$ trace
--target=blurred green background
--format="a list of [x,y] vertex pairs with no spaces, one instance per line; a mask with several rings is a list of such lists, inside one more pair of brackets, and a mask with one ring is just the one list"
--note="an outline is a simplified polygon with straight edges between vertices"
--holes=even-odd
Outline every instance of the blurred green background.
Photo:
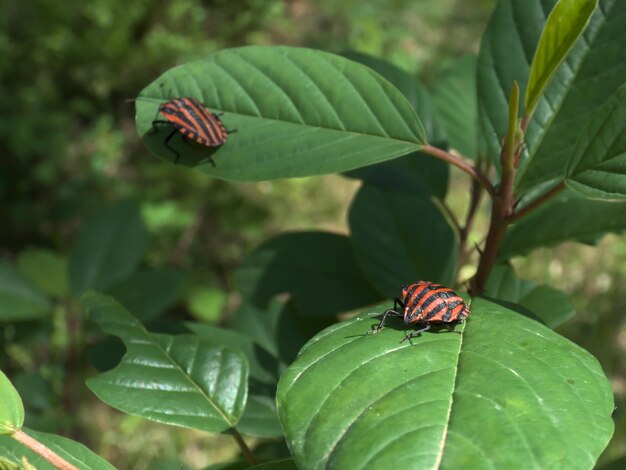
[[[248,251],[270,235],[289,229],[323,229],[346,232],[345,214],[358,182],[335,176],[245,184],[226,183],[149,156],[135,132],[133,103],[125,102],[167,69],[224,48],[252,44],[283,44],[312,47],[335,52],[354,50],[379,56],[407,70],[429,85],[451,59],[477,52],[481,35],[496,0],[204,0],[137,1],[105,0],[59,2],[48,0],[3,0],[0,9],[0,260],[14,264],[27,249],[46,248],[65,257],[82,220],[121,198],[137,200],[152,237],[144,266],[171,266],[187,273],[182,300],[170,309],[171,317],[198,318],[221,324],[239,302],[232,286],[232,272]],[[151,468],[158,459],[180,459],[195,467],[234,457],[238,451],[229,436],[214,436],[162,426],[117,413],[97,401],[86,389],[77,397],[63,397],[67,332],[59,313],[38,341],[23,342],[22,325],[2,326],[0,365],[24,394],[33,389],[50,390],[31,399],[42,411],[28,425],[77,438],[120,468]],[[562,289],[572,296],[579,315],[560,331],[597,356],[613,383],[620,407],[626,398],[626,332],[623,322],[626,294],[621,287],[626,279],[626,239],[609,235],[597,248],[568,243],[553,250],[543,249],[515,262],[520,276]],[[453,172],[449,202],[456,212],[464,212],[469,185],[463,175]],[[619,407],[615,415],[620,424],[605,461],[626,453],[625,413]],[[486,226],[485,206],[472,239],[480,243]],[[67,402],[76,413],[68,416]]]

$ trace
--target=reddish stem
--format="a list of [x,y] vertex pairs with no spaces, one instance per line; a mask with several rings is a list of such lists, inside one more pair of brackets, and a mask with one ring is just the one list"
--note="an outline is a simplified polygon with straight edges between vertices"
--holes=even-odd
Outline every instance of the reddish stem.
[[62,470],[78,470],[78,468],[68,462],[43,444],[20,430],[16,430],[11,435],[11,437],[38,454],[47,461],[56,467]]
[[565,189],[565,185],[564,182],[561,182],[544,194],[533,201],[522,209],[511,214],[507,219],[507,223],[512,223],[523,217],[533,210]]

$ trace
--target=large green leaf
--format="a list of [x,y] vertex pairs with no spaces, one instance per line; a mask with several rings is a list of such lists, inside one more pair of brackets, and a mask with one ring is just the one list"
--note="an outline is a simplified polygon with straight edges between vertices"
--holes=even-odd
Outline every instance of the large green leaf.
[[100,290],[104,290],[123,279],[131,273],[143,256],[148,246],[149,235],[141,217],[138,206],[133,202],[125,201],[103,210],[84,223],[71,250],[69,264],[70,285],[73,293],[78,295],[91,288]]
[[151,130],[159,105],[173,97],[190,96],[203,102],[211,111],[224,113],[221,118],[227,128],[238,130],[212,155],[216,168],[196,152],[203,151],[184,144],[178,136],[170,142],[180,155],[179,163],[195,167],[221,178],[246,181],[321,174],[344,171],[397,157],[419,149],[425,142],[424,130],[412,106],[401,93],[379,75],[359,64],[333,54],[302,48],[251,46],[220,51],[204,59],[171,69],[143,90],[138,97],[136,121],[138,132],[152,152],[172,162],[177,156],[163,144],[169,128],[155,133]]
[[22,427],[24,420],[24,407],[21,399],[17,391],[4,373],[0,370],[0,434],[9,434],[15,430]]
[[476,56],[467,56],[451,62],[436,79],[432,92],[433,99],[439,119],[439,123],[443,128],[449,147],[457,150],[466,157],[474,158],[477,150],[478,127],[477,121],[476,74]]
[[310,341],[280,380],[277,398],[279,415],[295,460],[300,468],[314,469],[333,468],[443,468],[550,468],[591,469],[613,433],[613,397],[610,384],[596,359],[582,349],[543,325],[483,299],[474,299],[470,318],[461,334],[428,332],[409,342],[400,343],[406,326],[398,319],[376,335],[366,335],[378,322],[368,313],[326,329]]
[[555,328],[569,319],[576,313],[569,297],[563,292],[544,285],[539,285],[531,281],[520,279],[509,264],[499,264],[494,266],[485,289],[485,295],[491,297],[514,303],[528,310],[534,314],[550,328]]
[[[61,436],[36,431],[24,428],[23,430],[29,435],[46,446],[69,463],[83,470],[116,470],[113,466],[80,443]],[[36,453],[8,436],[0,436],[0,457],[6,458],[11,462],[22,464],[22,458],[25,457],[29,463],[39,470],[54,470],[58,469]]]
[[[576,139],[596,108],[606,101],[623,82],[626,75],[626,48],[622,47],[626,40],[626,2],[615,0],[600,0],[587,28],[572,49],[548,86],[539,102],[525,137],[527,149],[522,159],[517,185],[520,190],[526,190],[544,181],[564,177],[564,169],[573,150]],[[531,61],[546,19],[556,0],[501,0],[490,21],[482,42],[477,71],[480,122],[482,134],[494,163],[499,167],[500,139],[506,133],[508,94],[515,79],[519,82],[521,89],[525,90]]]
[[384,192],[370,185],[364,185],[356,195],[349,213],[349,222],[352,241],[356,255],[367,276],[375,287],[388,298],[399,296],[401,285],[421,280],[440,282],[447,285],[452,284],[457,256],[457,246],[454,232],[437,205],[431,200],[408,193],[389,191]]
[[114,297],[134,316],[144,323],[157,317],[180,299],[186,275],[178,271],[166,268],[144,270],[133,273],[127,278],[109,289],[108,293]]
[[522,255],[535,248],[542,246],[552,246],[567,241],[577,241],[587,243],[595,242],[607,233],[612,232],[620,233],[626,231],[626,203],[591,200],[585,198],[571,191],[565,191],[534,211],[519,220],[507,230],[499,254],[500,259],[507,259],[518,255]]
[[16,321],[36,319],[46,316],[51,311],[51,304],[47,297],[37,288],[35,284],[10,265],[0,261],[0,322],[5,321]]
[[48,295],[59,297],[66,295],[69,291],[67,268],[67,262],[66,258],[51,250],[43,248],[29,248],[19,253],[16,265],[17,269],[23,274],[34,282],[41,291]]
[[299,311],[308,316],[319,316],[336,314],[369,305],[382,299],[362,274],[353,255],[348,237],[331,233],[313,232],[286,233],[275,237],[262,244],[246,257],[243,263],[235,272],[235,283],[246,300],[264,310],[274,296],[281,293],[290,293]]
[[543,92],[577,39],[585,28],[599,0],[559,0],[549,15],[535,52],[530,68],[525,98],[525,111],[529,116],[533,112]]
[[104,402],[124,412],[160,422],[213,432],[221,432],[235,426],[244,411],[247,393],[248,364],[243,353],[201,340],[197,335],[180,335],[176,336],[151,334],[119,304],[110,297],[91,292],[82,297],[90,319],[99,325],[103,332],[120,337],[128,350],[121,363],[114,369],[87,380],[87,386]]
[[417,77],[410,74],[404,70],[383,59],[359,52],[350,51],[343,54],[346,58],[360,63],[368,67],[378,73],[393,85],[406,97],[418,114],[426,134],[430,142],[439,142],[445,139],[441,129],[435,117],[435,112],[432,101],[427,89],[423,86]]
[[591,197],[612,198],[626,198],[626,84],[619,88],[616,92],[603,106],[599,108],[583,131],[578,140],[575,149],[568,166],[566,183],[573,189]]

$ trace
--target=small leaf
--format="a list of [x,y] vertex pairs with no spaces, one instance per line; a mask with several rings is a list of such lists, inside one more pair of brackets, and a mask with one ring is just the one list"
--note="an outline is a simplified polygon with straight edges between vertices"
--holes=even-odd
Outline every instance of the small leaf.
[[451,284],[457,257],[455,234],[438,207],[429,199],[402,192],[383,191],[370,185],[364,185],[356,195],[349,213],[349,223],[355,252],[360,263],[371,282],[381,293],[390,298],[398,297],[401,285],[420,280],[439,282],[447,285]]
[[223,112],[221,119],[228,129],[237,129],[212,156],[217,166],[212,167],[207,158],[199,157],[194,150],[201,151],[183,143],[181,134],[169,142],[180,156],[180,164],[193,166],[220,178],[243,181],[252,181],[340,172],[395,158],[420,149],[426,141],[424,130],[412,106],[401,93],[388,82],[366,67],[336,55],[304,48],[250,46],[220,51],[204,59],[171,69],[142,91],[136,102],[137,111],[136,120],[138,132],[152,152],[172,162],[177,156],[163,144],[169,130],[154,133],[152,125],[160,104],[174,97],[189,96],[200,100],[213,112]]
[[531,64],[525,98],[525,112],[527,116],[532,114],[545,88],[572,47],[587,25],[591,16],[597,5],[598,0],[559,0],[551,12],[548,18],[541,36]]
[[[57,435],[45,433],[24,428],[23,431],[43,444],[65,460],[71,464],[83,470],[116,470],[113,466],[80,443]],[[56,467],[31,450],[9,437],[0,435],[0,457],[3,457],[16,464],[22,464],[22,458],[26,458],[30,464],[34,466],[37,470],[56,470]]]
[[604,105],[597,110],[577,140],[576,147],[568,165],[566,182],[569,187],[590,197],[626,199],[626,85],[622,85],[616,92]]
[[584,350],[541,324],[481,298],[475,298],[471,305],[472,313],[465,325],[456,329],[462,334],[427,332],[409,342],[399,343],[407,326],[397,318],[378,334],[366,335],[379,321],[366,313],[322,331],[305,346],[297,359],[280,379],[277,399],[279,414],[288,443],[298,467],[310,469],[337,468],[408,468],[419,462],[419,468],[518,468],[522,465],[538,468],[590,469],[612,436],[613,394],[609,383],[596,359]]
[[571,191],[565,191],[517,222],[508,229],[499,252],[499,259],[505,260],[515,256],[521,255],[541,246],[553,246],[566,241],[577,241],[586,243],[595,242],[607,233],[620,233],[626,231],[626,203],[589,200]]
[[0,322],[31,320],[44,317],[50,312],[52,305],[46,296],[28,279],[8,264],[0,262]]
[[0,434],[9,434],[22,427],[24,420],[24,407],[21,399],[18,393],[6,375],[0,370]]
[[147,248],[149,240],[149,235],[141,218],[138,206],[134,203],[126,201],[105,209],[84,223],[79,232],[70,254],[69,265],[70,284],[73,294],[78,295],[91,288],[100,290],[104,290],[128,276],[135,268],[143,256]]
[[165,268],[137,271],[107,291],[140,321],[146,322],[157,317],[174,304],[181,298],[183,283],[186,277],[182,272]]
[[46,294],[57,297],[61,297],[69,293],[67,267],[67,260],[62,256],[51,250],[40,248],[30,248],[21,252],[17,260],[16,266],[19,271],[34,282],[41,291]]
[[248,368],[246,358],[242,353],[202,341],[195,335],[181,335],[175,336],[151,334],[116,302],[110,297],[91,292],[82,296],[82,302],[86,305],[89,318],[100,326],[105,333],[118,336],[124,343],[128,351],[117,368],[87,380],[87,386],[104,402],[124,412],[160,422],[212,432],[221,432],[234,427],[242,414],[246,403]]
[[382,299],[364,277],[354,257],[348,237],[331,233],[310,231],[281,234],[265,242],[248,255],[241,266],[235,271],[235,283],[245,299],[258,308],[265,309],[276,294],[290,293],[298,310],[305,316],[320,316],[337,314],[374,303]]

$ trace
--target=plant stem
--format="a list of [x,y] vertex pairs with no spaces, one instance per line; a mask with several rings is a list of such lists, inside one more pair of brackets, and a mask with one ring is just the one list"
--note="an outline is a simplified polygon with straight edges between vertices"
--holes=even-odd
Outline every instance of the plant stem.
[[427,143],[421,151],[441,159],[456,166],[463,171],[479,182],[482,187],[489,193],[492,198],[495,198],[497,194],[496,191],[486,176],[470,163],[456,155],[428,144]]
[[47,461],[56,467],[62,470],[78,470],[78,468],[67,461],[40,442],[20,430],[15,430],[11,435],[11,437],[38,454]]
[[236,428],[231,428],[230,432],[239,446],[243,455],[247,462],[251,465],[256,465],[259,463],[255,456],[245,442],[243,438]]
[[477,295],[483,292],[492,269],[495,264],[500,246],[508,223],[508,219],[513,209],[513,186],[517,169],[516,163],[519,157],[520,148],[519,141],[522,137],[519,133],[518,113],[519,93],[519,86],[515,81],[509,98],[509,124],[506,138],[501,151],[501,161],[502,171],[501,182],[498,188],[497,194],[493,199],[490,225],[483,253],[480,258],[478,269],[470,284],[470,291],[472,295]]
[[547,192],[542,195],[523,208],[519,211],[515,212],[508,217],[507,222],[511,223],[526,215],[533,210],[565,189],[565,185],[564,182],[561,182],[555,186]]

